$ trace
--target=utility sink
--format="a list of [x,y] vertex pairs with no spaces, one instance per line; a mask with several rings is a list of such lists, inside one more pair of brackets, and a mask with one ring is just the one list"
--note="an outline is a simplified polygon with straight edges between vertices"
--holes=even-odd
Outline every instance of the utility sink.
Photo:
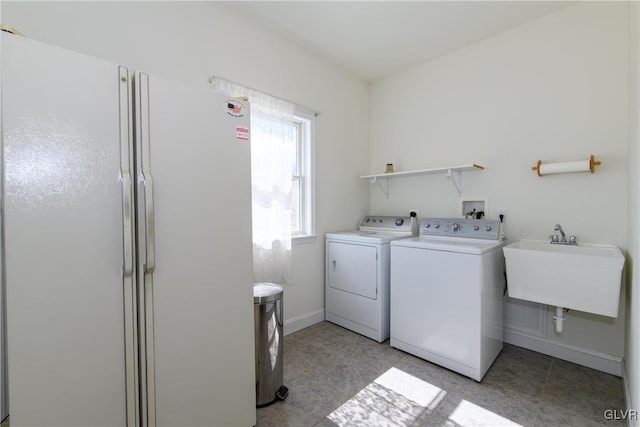
[[625,259],[619,248],[613,245],[581,244],[577,246],[553,244],[547,241],[529,240],[521,240],[503,247],[506,263],[508,293],[510,297],[617,318],[622,274]]

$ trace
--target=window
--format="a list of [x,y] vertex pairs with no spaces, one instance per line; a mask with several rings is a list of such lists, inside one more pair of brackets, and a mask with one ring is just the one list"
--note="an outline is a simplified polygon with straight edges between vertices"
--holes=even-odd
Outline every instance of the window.
[[213,75],[209,80],[214,89],[234,98],[241,97],[250,100],[251,130],[252,224],[253,238],[254,282],[290,283],[292,243],[310,241],[314,239],[313,172],[313,130],[315,113],[287,101]]
[[293,238],[298,238],[306,236],[313,236],[314,232],[313,183],[313,113],[308,113],[296,111],[293,124],[294,128],[293,133],[293,149],[294,153],[292,161],[292,198],[291,221],[291,234]]

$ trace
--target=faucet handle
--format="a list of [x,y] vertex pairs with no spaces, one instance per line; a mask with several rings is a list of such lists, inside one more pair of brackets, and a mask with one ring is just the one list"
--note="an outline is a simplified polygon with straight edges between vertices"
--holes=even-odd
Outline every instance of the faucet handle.
[[553,243],[559,242],[559,235],[557,234],[553,234],[549,236],[551,240],[552,244]]
[[577,239],[575,235],[570,235],[569,238],[569,243],[574,245],[577,244]]

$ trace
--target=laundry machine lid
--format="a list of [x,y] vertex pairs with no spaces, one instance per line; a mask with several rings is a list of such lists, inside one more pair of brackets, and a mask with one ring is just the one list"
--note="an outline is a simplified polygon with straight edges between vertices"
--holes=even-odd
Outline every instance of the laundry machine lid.
[[390,242],[394,240],[400,239],[412,236],[412,234],[387,232],[378,232],[358,230],[352,230],[354,231],[333,232],[325,234],[327,239],[374,244],[382,244]]
[[426,236],[423,235],[415,237],[392,241],[390,246],[397,246],[457,253],[462,253],[480,255],[503,246],[504,242],[497,240],[490,240],[463,238],[458,238],[434,236]]

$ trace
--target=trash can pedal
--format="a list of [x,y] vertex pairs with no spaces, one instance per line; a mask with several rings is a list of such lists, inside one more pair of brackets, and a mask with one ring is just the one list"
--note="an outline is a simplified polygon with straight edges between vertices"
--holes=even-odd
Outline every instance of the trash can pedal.
[[276,394],[276,396],[280,401],[284,401],[287,397],[289,393],[289,391],[287,387],[283,385],[278,390]]

